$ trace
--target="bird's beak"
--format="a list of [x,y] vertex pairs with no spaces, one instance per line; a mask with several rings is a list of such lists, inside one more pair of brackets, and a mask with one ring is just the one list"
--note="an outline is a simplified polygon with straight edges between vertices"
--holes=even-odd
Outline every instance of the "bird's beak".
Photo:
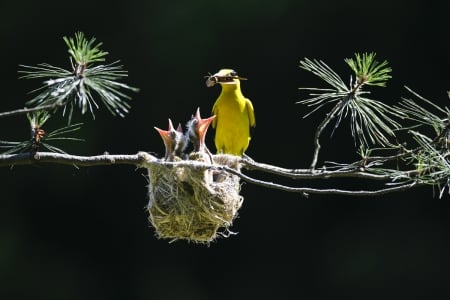
[[214,74],[212,75],[204,76],[207,78],[206,82],[206,86],[209,87],[211,87],[218,83],[228,84],[232,84],[235,83],[234,79],[243,80],[247,80],[247,78],[239,76],[224,75],[219,72],[219,73]]
[[164,130],[157,127],[154,127],[160,135],[164,142],[170,141],[170,131]]
[[154,127],[160,135],[165,145],[170,145],[171,142],[172,144],[171,132],[175,131],[174,130],[173,124],[170,118],[168,120],[168,130],[163,130],[157,127]]
[[200,115],[200,110],[198,107],[194,118],[197,120],[197,128],[200,139],[204,141],[204,139],[206,135],[207,130],[209,126],[215,117],[215,115],[212,116],[208,118],[202,119]]
[[176,130],[180,133],[182,134],[183,133],[183,129],[181,123],[179,123],[177,129]]
[[209,126],[215,117],[215,115],[214,115],[210,117],[205,119],[200,119],[198,125],[199,136],[204,137],[206,136],[206,133]]
[[170,118],[168,120],[168,130],[169,132],[174,130],[174,127],[172,122]]

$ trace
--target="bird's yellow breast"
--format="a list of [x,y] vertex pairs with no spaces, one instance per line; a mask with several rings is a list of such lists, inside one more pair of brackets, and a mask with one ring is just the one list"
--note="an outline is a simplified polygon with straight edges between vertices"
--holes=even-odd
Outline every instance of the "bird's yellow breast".
[[213,108],[213,114],[217,116],[213,122],[213,126],[216,130],[215,139],[215,144],[218,152],[238,155],[242,155],[248,147],[250,139],[250,127],[255,124],[253,106],[249,100],[243,96],[240,90],[229,90],[223,89]]

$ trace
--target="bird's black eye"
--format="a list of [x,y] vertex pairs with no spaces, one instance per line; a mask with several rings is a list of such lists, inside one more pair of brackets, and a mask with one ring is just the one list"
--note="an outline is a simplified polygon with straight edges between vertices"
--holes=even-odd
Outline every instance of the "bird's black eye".
[[233,77],[239,76],[238,75],[236,71],[235,71],[233,71],[228,74]]

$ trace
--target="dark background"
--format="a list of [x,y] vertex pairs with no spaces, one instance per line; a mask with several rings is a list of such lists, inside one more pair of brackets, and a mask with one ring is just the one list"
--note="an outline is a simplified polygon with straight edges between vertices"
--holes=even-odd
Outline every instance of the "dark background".
[[[415,298],[430,299],[429,295],[449,297],[450,237],[450,207],[448,194],[440,199],[428,188],[370,198],[362,197],[314,196],[305,199],[299,195],[243,184],[244,204],[232,228],[238,235],[219,239],[208,246],[179,241],[173,243],[155,238],[144,208],[147,202],[145,171],[128,166],[77,168],[55,165],[35,165],[0,169],[0,299],[306,299],[329,298],[388,299]],[[105,152],[129,154],[142,150],[162,155],[164,148],[153,126],[165,128],[168,116],[175,122],[186,122],[199,106],[203,116],[208,116],[220,88],[206,88],[203,76],[224,67],[233,68],[250,79],[242,84],[243,92],[254,102],[257,124],[247,154],[259,161],[291,168],[307,168],[311,161],[313,131],[325,114],[324,109],[307,120],[301,117],[309,110],[295,102],[307,97],[297,88],[310,86],[327,87],[311,74],[299,68],[299,61],[305,57],[322,59],[347,80],[351,73],[343,60],[357,52],[376,52],[379,60],[388,60],[393,69],[392,78],[385,89],[372,89],[372,96],[392,105],[407,95],[404,84],[443,107],[448,104],[450,48],[449,1],[311,1],[289,0],[267,1],[88,1],[17,1],[0,2],[1,112],[22,107],[32,96],[26,93],[39,86],[41,81],[17,80],[18,64],[34,65],[43,62],[70,69],[67,50],[62,38],[80,30],[104,43],[103,49],[109,52],[107,63],[120,59],[129,73],[126,83],[141,88],[133,97],[131,112],[123,119],[109,115],[103,108],[97,112],[95,121],[88,115],[75,114],[75,121],[86,123],[78,134],[87,142],[59,145],[72,154],[93,155]],[[332,138],[324,140],[320,159],[343,162],[357,159],[345,121]],[[1,140],[25,140],[29,135],[26,117],[2,120]],[[46,125],[47,131],[62,125],[60,118],[52,118]],[[315,182],[285,182],[299,186],[312,186]],[[208,134],[208,145],[213,149],[211,130]],[[363,187],[370,188],[372,183],[363,183]],[[326,181],[329,186],[340,182]]]

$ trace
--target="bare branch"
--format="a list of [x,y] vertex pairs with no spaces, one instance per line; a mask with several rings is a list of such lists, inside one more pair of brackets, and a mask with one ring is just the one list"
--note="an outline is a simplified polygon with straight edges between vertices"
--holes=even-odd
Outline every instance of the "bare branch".
[[94,166],[107,165],[120,164],[140,166],[147,161],[156,160],[156,157],[144,152],[139,152],[138,154],[130,155],[114,155],[106,154],[94,156],[78,156],[74,155],[50,152],[39,152],[35,153],[25,153],[4,155],[0,155],[0,167],[16,165],[25,165],[37,163],[52,163],[68,165],[85,166]]
[[[246,175],[239,171],[229,167],[221,165],[213,165],[192,161],[166,162],[156,161],[153,163],[158,163],[166,165],[181,166],[204,169],[214,169],[226,171],[239,177],[246,182],[272,189],[276,189],[289,192],[300,193],[306,196],[310,194],[331,194],[336,195],[359,196],[377,196],[394,192],[404,191],[425,184],[420,184],[415,182],[388,187],[375,190],[353,190],[331,189],[320,189],[310,188],[292,187],[271,182],[259,180]],[[325,179],[329,177],[321,177]],[[333,173],[331,170],[330,175]]]
[[306,196],[310,194],[331,194],[335,195],[358,196],[378,196],[394,192],[404,191],[420,185],[415,182],[407,184],[404,184],[392,187],[378,189],[376,190],[352,190],[330,189],[301,188],[297,187],[292,187],[275,183],[257,180],[247,176],[241,173],[240,177],[247,182],[262,186],[269,188],[281,190],[289,192],[301,193]]
[[289,178],[296,179],[318,179],[341,178],[345,177],[362,178],[373,180],[389,180],[391,177],[388,175],[375,174],[364,171],[360,168],[356,168],[344,170],[328,171],[329,170],[319,169],[314,170],[308,169],[289,169],[271,165],[269,164],[260,163],[243,158],[241,162],[247,170],[255,170],[273,174]]
[[[246,182],[272,189],[276,189],[284,191],[304,194],[305,196],[309,194],[328,194],[354,196],[377,196],[389,193],[407,190],[422,185],[416,182],[404,184],[373,190],[352,190],[298,187],[294,187],[256,179],[245,174],[240,171],[227,166],[215,164],[213,165],[201,162],[186,160],[170,162],[159,159],[146,152],[139,152],[133,155],[114,155],[106,154],[94,156],[80,156],[49,152],[39,152],[34,154],[30,153],[25,153],[6,155],[0,155],[0,166],[25,165],[36,163],[52,163],[68,165],[85,166],[90,166],[113,165],[119,164],[132,165],[145,168],[152,164],[157,164],[164,165],[168,167],[187,167],[195,169],[212,169],[225,171],[239,177]],[[244,158],[239,160],[243,168],[250,170],[256,170],[292,178],[297,179],[324,179],[342,177],[357,177],[369,179],[386,180],[390,179],[388,176],[382,175],[371,174],[360,171],[324,171],[312,172],[308,169],[293,169],[291,170],[265,164],[257,163]]]
[[[125,164],[139,166],[146,162],[156,163],[157,158],[145,152],[140,152],[134,155],[116,155],[106,154],[94,156],[80,156],[50,152],[38,152],[34,154],[27,153],[0,155],[0,167],[15,165],[24,165],[36,163],[53,163],[69,165],[86,166],[94,166],[120,164]],[[254,170],[277,175],[294,179],[323,179],[349,177],[354,177],[375,180],[388,180],[391,178],[387,175],[373,174],[358,170],[342,170],[332,171],[322,170],[312,171],[309,169],[288,169],[268,164],[260,163],[244,158],[238,160],[246,170]],[[177,162],[158,162],[167,165],[196,167],[195,166],[204,168],[211,167],[211,165],[205,164],[197,164],[191,161],[179,161]],[[228,172],[235,173],[231,168]]]
[[12,111],[2,112],[0,114],[0,118],[10,117],[19,115],[23,115],[29,113],[38,111],[43,110],[50,110],[62,105],[63,104],[54,103],[53,104],[37,106],[38,107],[29,108],[17,109]]
[[315,169],[318,159],[319,152],[321,147],[319,139],[322,132],[324,130],[331,120],[335,118],[336,114],[341,107],[343,102],[344,101],[339,101],[332,110],[321,123],[316,130],[314,141],[315,148],[314,150],[313,159],[310,167],[312,171],[313,170]]

